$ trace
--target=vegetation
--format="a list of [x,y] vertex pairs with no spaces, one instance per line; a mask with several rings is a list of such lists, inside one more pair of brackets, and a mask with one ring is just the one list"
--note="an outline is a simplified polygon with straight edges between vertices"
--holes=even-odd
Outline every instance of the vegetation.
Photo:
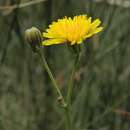
[[[130,31],[129,20],[130,22],[129,10],[126,6],[122,6],[125,0],[122,0],[122,4],[111,4],[106,0],[102,0],[98,3],[97,0],[45,0],[47,1],[37,0],[33,3],[28,0],[0,0],[0,27],[1,31],[0,36],[0,101],[0,129],[5,130],[65,130],[64,123],[64,119],[62,116],[62,110],[58,107],[55,93],[47,73],[44,69],[38,56],[34,54],[25,40],[24,35],[25,29],[35,26],[44,31],[51,22],[52,21],[65,16],[72,16],[80,14],[86,14],[94,19],[99,17],[103,23],[104,30],[99,34],[84,42],[84,48],[82,57],[74,78],[74,86],[72,102],[73,111],[72,118],[75,130],[88,130],[86,129],[95,130],[126,130],[130,129],[130,106],[129,102],[130,96],[129,92],[130,90],[130,62],[129,58],[130,54],[130,49],[129,45],[130,39],[129,35]],[[67,81],[68,81],[74,58],[72,54],[68,52],[66,46],[62,45],[57,46],[53,45],[54,46],[48,46],[44,48],[46,57],[49,65],[55,75],[57,83],[61,86],[60,90],[65,94],[66,86]],[[9,5],[15,5],[13,8]]]

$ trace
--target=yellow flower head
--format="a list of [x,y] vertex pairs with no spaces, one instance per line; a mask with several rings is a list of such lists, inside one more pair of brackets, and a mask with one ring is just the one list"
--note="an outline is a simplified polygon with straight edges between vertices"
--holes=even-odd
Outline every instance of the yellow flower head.
[[78,44],[82,43],[85,39],[90,37],[95,34],[101,31],[103,28],[99,26],[101,23],[102,22],[98,19],[94,20],[92,23],[91,18],[90,16],[89,18],[85,15],[80,15],[72,18],[68,17],[68,18],[66,17],[62,19],[58,19],[58,21],[57,22],[53,22],[46,31],[46,32],[43,33],[43,37],[47,39],[43,41],[43,45],[47,45],[58,44],[67,42],[71,44],[72,45]]

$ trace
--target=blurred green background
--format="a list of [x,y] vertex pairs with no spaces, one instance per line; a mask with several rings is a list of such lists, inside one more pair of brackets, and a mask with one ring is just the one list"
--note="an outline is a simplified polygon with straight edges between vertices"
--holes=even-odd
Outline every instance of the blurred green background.
[[[33,53],[29,46],[24,39],[24,31],[28,28],[35,26],[39,28],[42,32],[46,29],[48,25],[52,21],[65,16],[72,16],[82,14],[86,14],[94,19],[96,18],[100,18],[103,24],[104,30],[99,34],[84,42],[84,52],[74,80],[73,101],[73,111],[72,115],[74,126],[74,130],[130,130],[130,0],[45,0],[0,0],[0,130],[65,130],[64,121],[62,114],[62,110],[57,106],[56,96],[53,90],[48,76],[41,64],[39,57]],[[53,45],[54,46],[45,47],[46,58],[55,76],[58,83],[61,87],[62,92],[65,93],[66,84],[68,80],[74,57],[72,55],[68,50],[65,45],[61,45],[57,46]],[[15,5],[12,9],[11,5]]]

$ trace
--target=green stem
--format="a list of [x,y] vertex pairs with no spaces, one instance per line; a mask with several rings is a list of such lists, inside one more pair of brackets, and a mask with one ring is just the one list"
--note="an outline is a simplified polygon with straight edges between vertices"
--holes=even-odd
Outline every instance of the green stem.
[[70,107],[71,102],[71,98],[73,85],[73,80],[76,68],[78,64],[79,59],[79,55],[80,54],[76,55],[76,57],[72,71],[69,82],[68,86],[67,95],[67,103],[66,103],[64,98],[57,84],[51,71],[49,67],[45,58],[44,53],[42,53],[42,50],[38,48],[37,51],[38,54],[42,60],[43,66],[44,64],[44,67],[46,70],[52,82],[53,86],[55,89],[58,95],[58,97],[60,97],[62,105],[64,109],[65,118],[66,122],[66,130],[72,130],[72,124],[70,114],[71,116],[70,111],[71,108]]
[[71,113],[71,101],[73,86],[73,82],[74,76],[77,66],[79,62],[79,58],[80,58],[79,54],[77,54],[75,59],[71,74],[70,79],[68,83],[67,97],[66,98],[67,102],[67,106],[65,111],[66,119],[66,124],[67,128],[65,129],[69,130],[72,130],[72,126]]
[[69,108],[68,106],[63,110],[65,110],[65,114],[66,126],[66,130],[72,130],[72,122],[71,121]]
[[79,54],[77,54],[75,59],[74,63],[71,74],[68,84],[67,97],[66,101],[67,99],[67,104],[70,105],[71,103],[71,99],[73,87],[73,82],[74,76],[77,66],[79,62],[79,58],[80,58]]
[[45,58],[44,53],[43,54],[41,49],[37,49],[37,52],[40,57],[41,57],[43,65],[44,65],[44,67],[46,70],[51,80],[55,90],[56,90],[56,92],[59,98],[61,99],[63,107],[64,106],[66,106],[66,104],[63,96],[57,84],[51,71]]

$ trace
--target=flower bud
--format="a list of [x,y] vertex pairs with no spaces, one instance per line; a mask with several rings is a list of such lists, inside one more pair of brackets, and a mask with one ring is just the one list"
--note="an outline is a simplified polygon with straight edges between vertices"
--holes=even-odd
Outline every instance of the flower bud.
[[26,40],[30,45],[33,51],[36,52],[36,47],[39,47],[42,43],[42,35],[39,29],[35,27],[33,27],[31,28],[26,30],[25,33],[25,38]]

